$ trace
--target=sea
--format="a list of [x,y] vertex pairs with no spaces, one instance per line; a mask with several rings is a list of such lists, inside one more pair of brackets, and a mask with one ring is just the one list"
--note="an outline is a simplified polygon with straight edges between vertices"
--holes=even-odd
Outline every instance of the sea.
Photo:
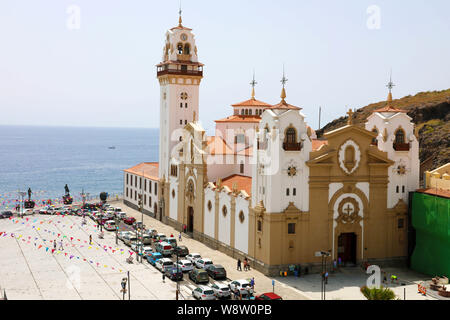
[[90,199],[97,198],[101,192],[107,192],[110,197],[123,196],[123,170],[142,162],[153,162],[158,161],[159,144],[159,129],[141,128],[113,128],[67,127],[20,126],[0,126],[0,209],[13,209],[20,199],[19,192],[27,192],[30,187],[32,194],[31,198],[39,205],[50,199],[54,203],[59,203],[65,192],[64,188],[67,183],[71,195],[75,201],[80,201],[82,192],[86,193]]

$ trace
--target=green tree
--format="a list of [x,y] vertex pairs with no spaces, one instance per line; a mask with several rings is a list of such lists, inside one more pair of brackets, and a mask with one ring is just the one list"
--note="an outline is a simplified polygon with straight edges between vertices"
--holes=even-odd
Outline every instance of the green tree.
[[361,293],[369,300],[392,300],[396,299],[395,293],[390,289],[389,288],[379,287],[374,287],[370,288],[366,286],[364,286],[360,288]]

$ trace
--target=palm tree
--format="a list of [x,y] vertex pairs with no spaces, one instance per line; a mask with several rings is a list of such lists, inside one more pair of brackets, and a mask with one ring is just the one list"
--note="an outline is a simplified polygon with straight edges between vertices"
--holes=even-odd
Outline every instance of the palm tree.
[[395,293],[390,289],[389,288],[379,287],[372,287],[370,288],[366,286],[364,286],[360,288],[361,293],[369,300],[392,300],[396,299]]

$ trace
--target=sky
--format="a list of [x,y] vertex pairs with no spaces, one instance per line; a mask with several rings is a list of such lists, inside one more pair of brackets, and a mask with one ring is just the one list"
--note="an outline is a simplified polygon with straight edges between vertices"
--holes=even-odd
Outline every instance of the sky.
[[[360,0],[279,0],[182,0],[183,25],[193,29],[200,61],[205,64],[200,91],[200,120],[209,133],[213,133],[214,121],[233,114],[231,104],[249,99],[251,94],[250,82],[255,69],[257,99],[274,104],[280,102],[281,80],[284,66],[288,81],[286,88],[288,103],[302,107],[308,124],[316,129],[318,125],[318,108],[322,107],[322,126],[345,113],[350,108],[359,108],[385,99],[391,68],[394,83],[393,96],[397,98],[423,91],[450,89],[450,0],[398,0],[394,1]],[[165,31],[178,24],[179,0],[158,1],[148,0],[6,0],[0,2],[0,125],[96,126],[101,127],[159,127],[159,88],[155,65],[161,62]]]

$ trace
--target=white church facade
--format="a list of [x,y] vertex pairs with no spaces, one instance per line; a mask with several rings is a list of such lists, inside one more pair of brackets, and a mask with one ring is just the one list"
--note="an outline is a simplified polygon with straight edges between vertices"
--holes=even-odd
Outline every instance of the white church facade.
[[414,133],[414,125],[405,113],[391,106],[392,96],[390,90],[386,107],[375,111],[368,118],[364,128],[353,125],[350,110],[347,126],[326,133],[320,140],[306,122],[302,109],[287,102],[284,81],[280,102],[274,105],[255,99],[254,80],[251,99],[232,105],[233,111],[228,118],[216,120],[215,136],[207,136],[199,120],[199,88],[203,75],[203,64],[199,62],[197,45],[192,30],[183,26],[180,16],[179,25],[167,31],[163,51],[163,61],[157,65],[157,76],[160,86],[160,142],[158,163],[142,163],[124,171],[124,203],[137,209],[141,204],[144,212],[180,230],[186,229],[192,237],[237,258],[247,257],[254,267],[267,274],[276,274],[290,264],[308,265],[312,268],[320,263],[320,257],[315,256],[315,251],[328,251],[333,259],[340,259],[345,263],[353,264],[363,261],[404,261],[407,255],[407,214],[408,192],[416,190],[419,185],[418,140]]

